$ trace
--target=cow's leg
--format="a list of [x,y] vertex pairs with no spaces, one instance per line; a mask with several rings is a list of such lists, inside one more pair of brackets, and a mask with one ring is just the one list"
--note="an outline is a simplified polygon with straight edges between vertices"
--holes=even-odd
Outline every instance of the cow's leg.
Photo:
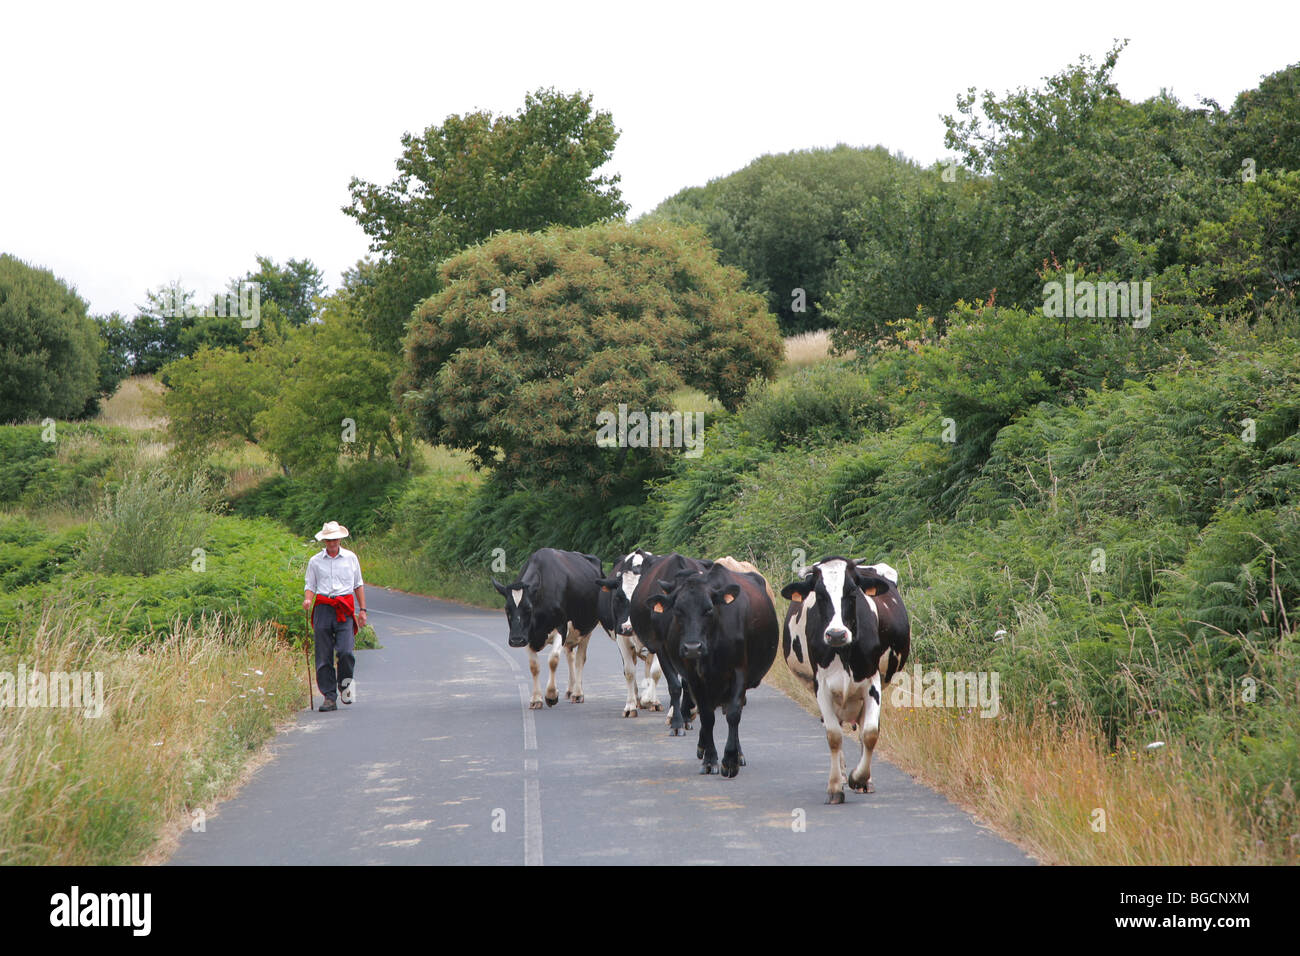
[[615,634],[614,639],[619,651],[623,667],[623,673],[627,688],[627,695],[623,711],[623,717],[637,717],[637,692],[635,679],[636,657],[629,637],[621,634]]
[[658,699],[657,684],[663,673],[659,664],[657,655],[648,654],[645,660],[645,679],[641,687],[640,703],[642,707],[662,712],[662,706]]
[[744,705],[745,673],[743,668],[738,668],[733,675],[733,686],[735,690],[727,704],[726,715],[728,726],[728,735],[721,765],[722,777],[734,777],[738,775],[740,767],[744,765],[743,755],[740,748],[738,730]]
[[845,801],[844,788],[845,780],[843,770],[844,760],[842,752],[843,734],[839,717],[835,707],[829,680],[818,681],[817,701],[821,712],[830,754],[830,770],[828,782],[826,804],[841,804]]
[[668,683],[670,702],[668,721],[671,736],[685,736],[685,730],[692,729],[689,720],[683,718],[683,697],[684,685],[681,676],[673,665],[671,661],[665,659],[662,664],[664,675]]
[[579,635],[571,621],[566,627],[563,645],[568,669],[568,679],[565,696],[566,700],[572,700],[575,692],[575,686],[578,682],[575,667],[575,649]]
[[[576,646],[569,650],[569,655],[571,672],[570,679],[571,700],[575,703],[582,703],[585,699],[582,682],[591,631],[586,634],[578,634]],[[571,636],[575,635],[577,630],[571,630]]]
[[557,630],[553,640],[548,664],[549,674],[545,697],[546,705],[553,706],[558,702],[558,691],[556,681],[556,674],[562,643],[562,639]]
[[872,753],[878,740],[881,709],[881,687],[880,676],[877,672],[872,677],[864,699],[862,714],[859,720],[862,755],[858,765],[849,777],[849,785],[857,792],[868,793],[875,792],[870,778]]
[[529,666],[532,677],[533,688],[529,705],[530,709],[541,709],[543,705],[543,699],[539,681],[540,665],[538,659],[538,653],[529,646]]
[[697,756],[702,757],[701,774],[711,774],[719,770],[718,757],[714,740],[715,708],[701,706],[699,718],[700,724]]
[[686,728],[690,730],[690,721],[696,717],[700,709],[698,704],[693,697],[688,682],[682,679],[682,686],[681,699]]

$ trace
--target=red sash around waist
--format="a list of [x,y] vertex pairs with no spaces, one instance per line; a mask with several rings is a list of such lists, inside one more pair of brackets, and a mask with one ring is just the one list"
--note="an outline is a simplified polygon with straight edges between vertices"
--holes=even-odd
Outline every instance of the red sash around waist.
[[346,594],[335,597],[328,597],[317,593],[316,598],[316,604],[322,604],[333,607],[336,613],[336,621],[342,622],[351,617],[353,626],[354,634],[359,630],[355,616],[354,603],[354,595]]

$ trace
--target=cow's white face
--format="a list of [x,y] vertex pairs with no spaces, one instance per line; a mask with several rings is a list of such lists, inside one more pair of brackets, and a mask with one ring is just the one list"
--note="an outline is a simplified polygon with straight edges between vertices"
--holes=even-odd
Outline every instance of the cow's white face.
[[624,556],[625,569],[621,574],[621,590],[623,598],[619,599],[616,594],[613,603],[614,617],[617,633],[627,636],[634,634],[630,619],[631,599],[640,578],[644,564],[644,556],[637,551]]
[[621,590],[626,600],[618,602],[621,620],[616,620],[618,632],[626,636],[632,634],[632,628],[630,620],[630,611],[632,595],[640,579],[640,571],[624,571],[622,575]]
[[824,611],[827,617],[824,633],[825,640],[832,647],[844,646],[852,640],[852,631],[844,616],[845,606],[845,586],[848,569],[848,562],[837,559],[816,565],[820,580],[817,582],[816,593],[821,594],[826,603]]
[[510,586],[503,585],[493,577],[492,582],[495,588],[505,599],[505,610],[509,627],[508,644],[513,647],[522,647],[530,642],[533,620],[533,596],[522,581],[516,581]]
[[783,590],[783,595],[794,600],[797,596],[806,606],[798,614],[806,642],[805,647],[821,642],[834,649],[847,647],[864,635],[857,634],[861,622],[859,601],[864,602],[873,619],[878,620],[878,611],[874,598],[864,589],[864,574],[871,583],[868,588],[887,587],[885,569],[897,576],[889,566],[860,566],[841,558],[830,558],[807,567],[803,581],[793,583]]

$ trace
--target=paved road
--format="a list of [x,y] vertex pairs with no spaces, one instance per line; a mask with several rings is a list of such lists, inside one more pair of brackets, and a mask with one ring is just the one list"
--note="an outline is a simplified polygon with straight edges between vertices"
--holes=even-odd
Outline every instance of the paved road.
[[[766,686],[750,693],[740,729],[747,765],[735,779],[698,775],[694,736],[669,738],[662,713],[621,718],[625,689],[616,648],[599,626],[591,638],[582,705],[562,699],[568,675],[562,658],[557,676],[562,698],[555,708],[527,711],[530,686],[526,651],[507,648],[505,615],[367,586],[371,618],[384,648],[358,652],[358,702],[327,714],[306,711],[271,744],[275,757],[232,799],[207,816],[205,833],[185,833],[171,864],[814,864],[828,862],[911,864],[1031,864],[1034,860],[877,756],[873,764],[874,794],[849,793],[843,806],[824,806],[828,753],[820,721]],[[845,741],[851,766],[858,747]],[[719,750],[725,737],[725,721],[719,718]]]

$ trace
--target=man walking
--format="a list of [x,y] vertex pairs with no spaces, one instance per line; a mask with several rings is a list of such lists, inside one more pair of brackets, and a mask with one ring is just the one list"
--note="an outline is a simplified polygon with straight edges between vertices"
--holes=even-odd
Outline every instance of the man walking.
[[347,528],[331,520],[314,537],[324,544],[323,549],[309,560],[305,576],[304,610],[311,614],[314,635],[317,684],[324,698],[320,712],[336,711],[336,687],[335,654],[338,659],[337,690],[344,703],[351,704],[354,699],[355,634],[366,622],[365,600],[360,565],[355,553],[340,546],[339,541],[349,535]]

